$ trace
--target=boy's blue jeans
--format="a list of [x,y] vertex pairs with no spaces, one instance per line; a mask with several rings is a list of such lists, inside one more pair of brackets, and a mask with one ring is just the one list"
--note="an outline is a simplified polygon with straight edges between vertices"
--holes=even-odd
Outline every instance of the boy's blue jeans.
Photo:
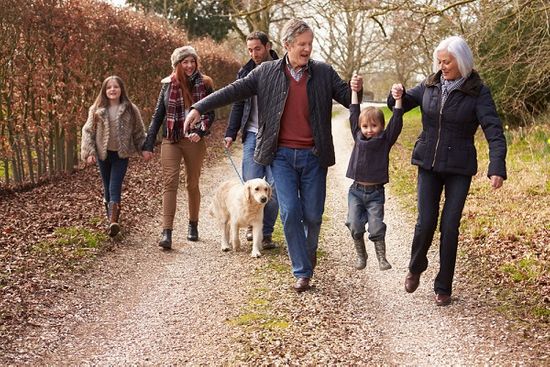
[[253,158],[256,145],[256,133],[247,131],[245,133],[243,145],[242,170],[243,180],[245,181],[256,178],[264,178],[272,187],[272,198],[269,200],[264,209],[263,230],[263,237],[271,236],[274,229],[274,226],[278,215],[279,207],[272,171],[270,166],[267,166],[256,163]]
[[121,203],[121,198],[122,184],[128,167],[129,159],[127,158],[122,159],[118,156],[118,152],[114,151],[107,151],[107,156],[105,160],[98,159],[97,162],[104,188],[104,199],[106,203],[110,202]]
[[318,157],[313,153],[312,149],[298,149],[279,147],[271,164],[272,171],[275,181],[279,203],[281,218],[292,266],[293,275],[297,278],[311,278],[313,274],[313,258],[316,254],[326,194],[326,184],[327,168],[320,166]]
[[354,182],[349,188],[348,197],[348,217],[346,223],[351,232],[353,239],[359,239],[363,237],[365,232],[365,226],[368,222],[369,239],[374,242],[384,240],[386,232],[386,224],[383,222],[384,216],[385,190],[383,185],[365,186]]

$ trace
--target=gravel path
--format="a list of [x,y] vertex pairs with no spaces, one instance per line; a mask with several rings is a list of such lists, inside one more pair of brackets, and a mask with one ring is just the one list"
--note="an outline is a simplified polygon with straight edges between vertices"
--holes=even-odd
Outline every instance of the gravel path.
[[42,365],[138,365],[301,365],[398,365],[427,366],[448,364],[457,365],[549,365],[548,354],[535,356],[514,334],[509,332],[505,321],[488,310],[482,299],[469,295],[466,279],[457,274],[457,291],[451,306],[442,308],[434,306],[432,286],[437,260],[436,247],[430,254],[431,265],[416,293],[409,295],[402,290],[415,218],[403,213],[396,200],[387,190],[386,212],[388,257],[394,268],[383,273],[378,270],[372,243],[368,244],[369,261],[366,270],[358,272],[353,269],[354,255],[351,239],[344,224],[347,210],[347,191],[350,181],[344,177],[351,146],[346,111],[336,116],[334,133],[338,164],[330,169],[325,220],[323,224],[320,257],[312,291],[297,295],[289,288],[293,281],[286,250],[265,251],[261,259],[251,259],[249,243],[240,253],[221,253],[218,229],[208,228],[208,197],[217,183],[236,174],[226,160],[204,172],[201,187],[203,199],[199,228],[201,241],[194,243],[185,240],[187,215],[185,193],[181,192],[176,225],[174,252],[165,253],[156,248],[161,225],[158,219],[152,219],[140,232],[140,236],[128,239],[133,245],[119,248],[101,260],[99,270],[90,274],[87,286],[60,300],[59,319],[43,321],[41,327],[26,337],[17,352],[19,364]]

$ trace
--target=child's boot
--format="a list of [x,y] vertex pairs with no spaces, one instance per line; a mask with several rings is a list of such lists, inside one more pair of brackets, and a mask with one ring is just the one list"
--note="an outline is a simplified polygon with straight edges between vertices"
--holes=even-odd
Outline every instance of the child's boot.
[[376,241],[374,242],[376,255],[379,263],[379,269],[382,270],[387,270],[392,268],[392,267],[389,263],[386,258],[386,247],[385,242],[386,241],[382,240],[380,241]]
[[119,221],[120,209],[120,203],[113,202],[109,202],[109,210],[110,218],[109,233],[108,233],[110,237],[114,237],[119,233],[120,229]]
[[368,255],[367,256],[365,244],[363,237],[359,239],[354,239],[354,243],[357,254],[356,264],[355,266],[357,270],[360,270],[365,268]]

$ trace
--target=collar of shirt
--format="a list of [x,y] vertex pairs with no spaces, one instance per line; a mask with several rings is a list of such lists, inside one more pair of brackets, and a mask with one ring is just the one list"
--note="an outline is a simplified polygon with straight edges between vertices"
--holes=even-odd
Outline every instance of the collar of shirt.
[[308,64],[296,70],[292,66],[287,55],[285,59],[286,61],[286,65],[290,73],[294,80],[298,82],[301,78],[303,76],[304,72],[308,70]]

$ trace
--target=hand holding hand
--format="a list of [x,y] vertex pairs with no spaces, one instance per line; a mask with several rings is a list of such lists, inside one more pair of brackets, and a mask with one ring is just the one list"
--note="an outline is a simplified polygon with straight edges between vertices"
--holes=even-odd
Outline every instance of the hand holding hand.
[[396,83],[398,84],[393,84],[391,90],[392,97],[396,100],[402,99],[404,87],[403,86],[401,83]]
[[231,147],[233,140],[231,137],[225,137],[224,142],[225,140],[225,148],[229,149]]
[[200,134],[199,136],[197,133],[192,133],[187,136],[187,137],[191,142],[195,142],[195,143],[201,140]]
[[503,178],[499,176],[493,175],[494,176],[490,176],[491,184],[492,188],[495,189],[502,187],[503,183]]
[[200,120],[200,112],[195,109],[191,109],[188,114],[185,120],[184,125],[184,133],[188,133],[190,130],[192,125],[193,125]]
[[95,164],[96,162],[97,161],[95,156],[91,155],[92,156],[88,156],[86,160],[86,164],[89,165]]
[[153,153],[149,151],[142,151],[142,156],[145,161],[149,161],[153,157]]
[[354,74],[350,82],[350,86],[352,90],[353,91],[358,92],[362,90],[363,86],[363,80],[362,76],[355,74]]

